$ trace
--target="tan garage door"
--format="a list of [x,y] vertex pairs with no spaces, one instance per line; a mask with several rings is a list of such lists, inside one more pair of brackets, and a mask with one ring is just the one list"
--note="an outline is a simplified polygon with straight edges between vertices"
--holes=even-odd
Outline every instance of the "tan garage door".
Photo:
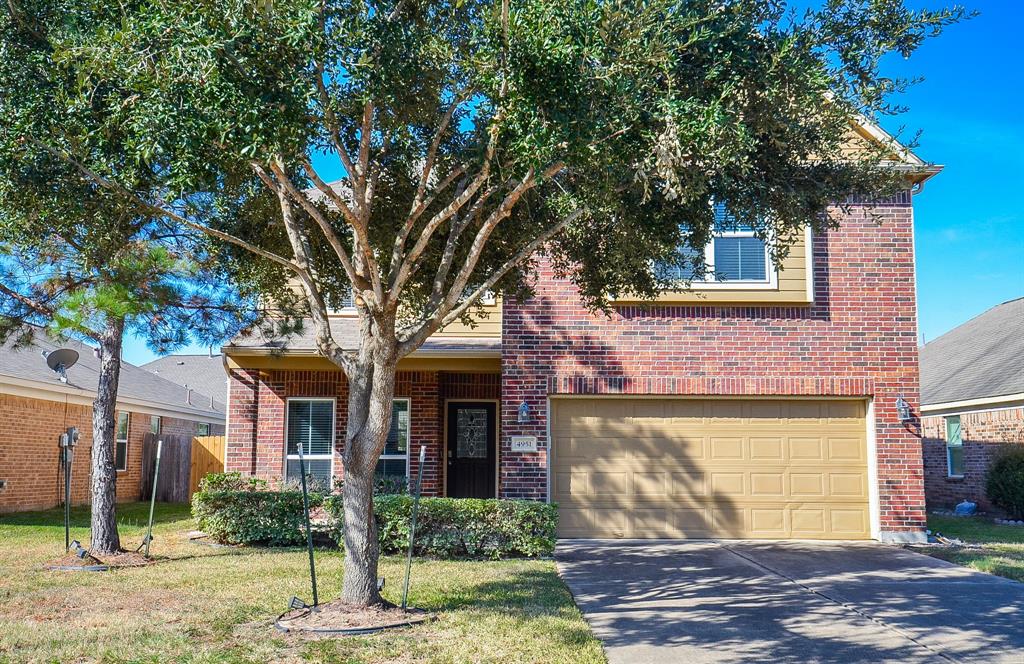
[[865,413],[866,405],[863,401],[645,399],[641,398],[552,399],[552,495],[560,510],[559,536],[583,538],[764,538],[865,539],[870,535]]

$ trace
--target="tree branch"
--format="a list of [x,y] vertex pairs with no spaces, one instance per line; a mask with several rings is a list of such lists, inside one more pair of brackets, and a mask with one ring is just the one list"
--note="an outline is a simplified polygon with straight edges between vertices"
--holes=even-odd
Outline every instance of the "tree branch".
[[298,267],[293,261],[261,248],[233,235],[190,220],[172,210],[150,203],[137,194],[118,184],[100,175],[70,155],[47,145],[36,139],[30,137],[25,140],[74,166],[81,174],[105,189],[115,192],[130,200],[152,215],[168,218],[187,227],[235,245],[294,271],[299,271]]

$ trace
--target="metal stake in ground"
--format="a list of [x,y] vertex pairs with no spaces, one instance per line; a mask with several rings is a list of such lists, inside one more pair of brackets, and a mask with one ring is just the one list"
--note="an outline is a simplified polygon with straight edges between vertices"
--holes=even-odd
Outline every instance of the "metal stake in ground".
[[425,463],[425,455],[426,449],[424,445],[421,445],[419,456],[419,463],[418,467],[414,493],[413,506],[411,517],[408,555],[403,594],[401,606],[403,609],[407,609],[407,602],[409,587],[414,544],[415,532],[420,495],[423,470]]
[[59,437],[59,444],[62,449],[62,457],[64,468],[64,478],[65,480],[64,501],[65,550],[70,550],[70,500],[72,467],[73,463],[73,448],[78,440],[78,432],[76,427],[70,427]]
[[303,449],[303,445],[300,441],[298,447],[301,484],[303,499],[305,523],[307,535],[307,542],[313,598],[313,606],[315,609],[318,605],[318,595],[315,568],[313,544],[313,538],[311,529],[309,503]]
[[148,559],[150,551],[150,544],[152,540],[152,529],[154,516],[155,500],[157,492],[157,486],[158,482],[162,448],[162,439],[157,441],[157,447],[152,491],[147,533],[144,540],[145,552],[144,554]]

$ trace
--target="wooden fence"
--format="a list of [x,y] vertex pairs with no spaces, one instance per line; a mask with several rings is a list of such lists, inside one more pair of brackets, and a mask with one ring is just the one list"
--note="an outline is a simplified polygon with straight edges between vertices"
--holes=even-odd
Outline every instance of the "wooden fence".
[[191,462],[191,467],[189,485],[189,496],[198,491],[200,482],[207,474],[224,472],[226,436],[200,436],[192,439]]
[[224,464],[225,436],[214,436],[190,437],[186,436],[145,434],[143,442],[141,497],[147,501],[152,493],[157,443],[158,439],[163,440],[159,480],[157,484],[157,500],[163,502],[188,503],[203,477],[212,472],[223,472]]

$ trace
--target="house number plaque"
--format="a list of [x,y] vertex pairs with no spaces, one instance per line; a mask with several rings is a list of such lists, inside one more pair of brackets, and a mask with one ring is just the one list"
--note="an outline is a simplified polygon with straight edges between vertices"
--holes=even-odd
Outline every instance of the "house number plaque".
[[511,436],[510,442],[512,452],[537,452],[537,440],[536,436]]

